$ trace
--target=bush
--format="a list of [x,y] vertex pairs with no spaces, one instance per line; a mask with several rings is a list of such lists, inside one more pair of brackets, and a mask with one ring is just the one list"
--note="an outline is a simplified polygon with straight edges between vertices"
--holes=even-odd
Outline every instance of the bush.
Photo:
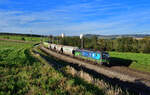
[[22,36],[21,40],[25,41],[25,38],[23,37]]

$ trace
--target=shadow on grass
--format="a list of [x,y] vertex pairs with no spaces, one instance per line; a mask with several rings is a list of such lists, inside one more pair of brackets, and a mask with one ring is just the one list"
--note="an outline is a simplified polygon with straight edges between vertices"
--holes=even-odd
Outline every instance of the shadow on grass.
[[110,66],[124,66],[129,67],[133,61],[134,60],[122,59],[123,58],[110,57]]

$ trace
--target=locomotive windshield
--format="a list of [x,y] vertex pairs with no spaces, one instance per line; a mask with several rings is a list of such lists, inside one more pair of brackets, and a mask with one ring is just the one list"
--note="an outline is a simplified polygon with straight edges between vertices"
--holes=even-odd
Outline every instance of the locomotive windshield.
[[102,54],[102,58],[105,59],[109,58],[109,54],[107,52],[103,52]]

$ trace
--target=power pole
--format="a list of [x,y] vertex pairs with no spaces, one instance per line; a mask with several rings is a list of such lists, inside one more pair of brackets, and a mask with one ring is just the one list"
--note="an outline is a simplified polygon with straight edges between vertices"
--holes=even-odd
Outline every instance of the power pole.
[[59,42],[59,36],[55,38],[57,38],[57,45]]
[[32,40],[32,30],[30,31],[31,33],[31,42]]

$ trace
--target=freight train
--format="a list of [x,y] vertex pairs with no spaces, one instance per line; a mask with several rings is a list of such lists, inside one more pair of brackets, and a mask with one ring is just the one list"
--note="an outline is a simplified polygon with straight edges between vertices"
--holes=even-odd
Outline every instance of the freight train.
[[109,55],[108,53],[103,51],[104,52],[96,51],[92,51],[81,49],[77,48],[79,47],[67,46],[63,45],[51,44],[47,42],[43,42],[43,45],[47,48],[57,52],[60,53],[73,57],[79,58],[82,59],[89,61],[91,61],[97,64],[101,64],[100,65],[104,64],[108,65],[109,63]]

